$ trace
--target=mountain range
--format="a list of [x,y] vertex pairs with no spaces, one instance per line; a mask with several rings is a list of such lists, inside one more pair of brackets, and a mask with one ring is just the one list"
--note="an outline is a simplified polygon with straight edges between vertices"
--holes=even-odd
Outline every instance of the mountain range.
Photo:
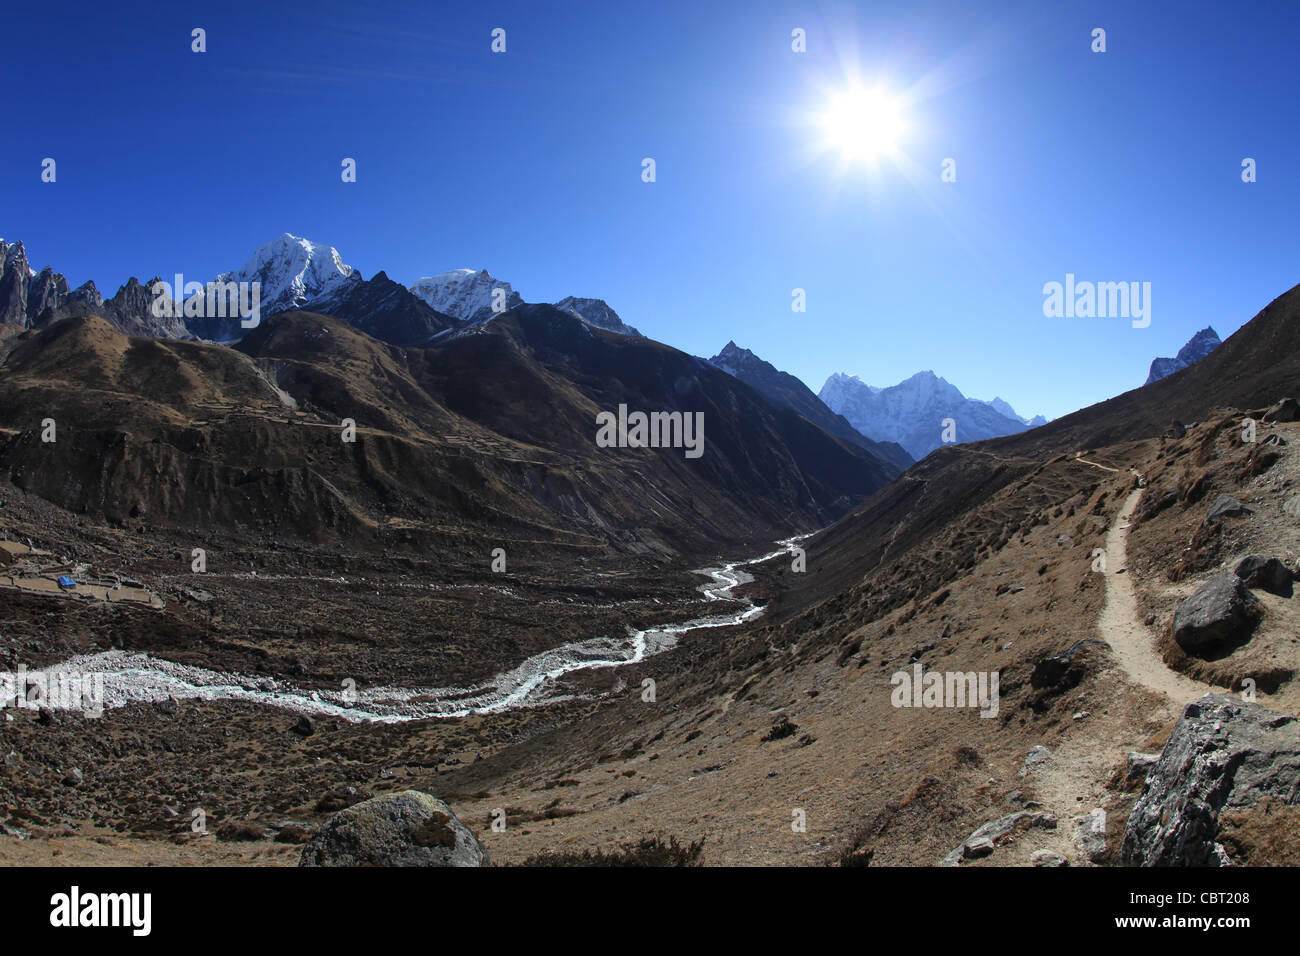
[[[525,302],[510,284],[483,270],[459,269],[421,278],[408,287],[393,281],[382,271],[368,280],[344,261],[337,249],[287,233],[257,248],[242,267],[213,276],[214,283],[260,283],[260,316],[265,319],[280,312],[303,309],[342,317],[383,341],[403,345],[429,342],[433,337],[477,326]],[[133,277],[107,302],[90,281],[70,291],[65,277],[48,267],[38,272],[30,267],[23,242],[8,245],[0,238],[0,323],[26,328],[43,326],[70,315],[98,314],[125,333],[160,338],[193,339],[231,343],[247,334],[236,315],[176,317],[154,315],[152,290],[159,276],[143,283]],[[591,326],[624,335],[639,336],[603,299],[567,296],[555,305]]]
[[833,412],[797,377],[779,370],[747,349],[740,348],[730,340],[722,351],[708,360],[711,364],[750,385],[778,405],[789,408],[838,437],[867,449],[904,469],[913,463],[912,457],[897,443],[873,441],[854,428],[844,417]]
[[[35,407],[62,424],[57,445],[45,446],[33,432],[20,432],[0,446],[0,465],[18,486],[73,511],[123,523],[133,511],[159,527],[203,529],[245,527],[282,541],[348,540],[351,547],[417,547],[455,552],[468,539],[502,537],[635,553],[708,553],[725,541],[766,540],[833,519],[889,481],[901,468],[858,444],[843,441],[709,365],[652,340],[600,330],[551,305],[519,305],[480,327],[479,334],[452,336],[427,347],[393,345],[340,318],[290,309],[265,319],[233,348],[213,344],[127,336],[99,316],[71,316],[9,338],[0,380],[0,419],[21,423]],[[619,408],[703,414],[707,454],[695,462],[675,448],[601,448],[594,442],[596,413]],[[346,418],[357,423],[356,444],[339,444],[339,427]],[[164,484],[141,480],[142,471],[173,476]],[[358,281],[348,287],[352,302],[364,289]]]
[[1046,422],[1041,416],[1030,419],[1019,417],[1009,404],[999,398],[983,401],[967,398],[954,386],[931,371],[921,371],[896,385],[882,388],[868,385],[855,376],[838,373],[829,376],[818,396],[832,411],[841,415],[859,432],[877,441],[896,442],[917,460],[946,443],[961,443],[1016,433]]

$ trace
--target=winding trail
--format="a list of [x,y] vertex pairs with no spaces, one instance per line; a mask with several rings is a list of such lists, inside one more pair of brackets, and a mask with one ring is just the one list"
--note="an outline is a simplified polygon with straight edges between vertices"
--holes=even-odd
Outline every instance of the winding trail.
[[[1160,656],[1158,636],[1142,624],[1127,552],[1128,533],[1144,490],[1139,486],[1126,497],[1106,536],[1105,602],[1096,624],[1099,635],[1109,646],[1116,661],[1130,682],[1164,697],[1152,715],[1166,720],[1180,712],[1184,704],[1216,690],[1169,669]],[[1138,751],[1147,731],[1105,721],[1089,722],[1084,728],[1053,745],[1050,759],[1025,773],[1038,801],[1064,823],[1093,808],[1105,808],[1113,797],[1107,782],[1124,754]],[[1035,847],[1052,850],[1068,858],[1073,866],[1092,866],[1092,862],[1073,837],[1073,826],[1063,826],[1040,835],[1022,851],[1027,855]],[[1075,457],[1076,461],[1109,471],[1117,470]]]
[[[764,608],[745,597],[733,596],[732,589],[754,579],[744,568],[790,553],[808,534],[780,541],[778,549],[760,556],[695,571],[713,579],[698,588],[705,602],[729,601],[743,605],[742,610],[696,618],[682,623],[638,630],[629,627],[624,637],[603,636],[567,643],[532,656],[514,668],[470,687],[386,687],[334,690],[306,690],[266,676],[216,671],[120,650],[77,656],[43,671],[53,686],[61,674],[75,693],[51,694],[46,704],[53,709],[82,710],[102,708],[108,710],[136,703],[164,702],[169,699],[242,700],[305,714],[336,716],[355,722],[395,723],[432,718],[454,718],[535,706],[573,698],[559,687],[560,678],[577,671],[617,667],[638,662],[676,646],[682,635],[695,630],[740,625],[762,614]],[[0,672],[0,687],[14,687],[16,675]]]
[[1117,661],[1132,680],[1181,704],[1197,699],[1205,694],[1223,690],[1190,679],[1170,669],[1159,656],[1157,636],[1139,621],[1137,599],[1127,559],[1127,540],[1132,518],[1143,493],[1142,487],[1130,493],[1107,534],[1106,543],[1106,599],[1098,624],[1101,636],[1111,647]]

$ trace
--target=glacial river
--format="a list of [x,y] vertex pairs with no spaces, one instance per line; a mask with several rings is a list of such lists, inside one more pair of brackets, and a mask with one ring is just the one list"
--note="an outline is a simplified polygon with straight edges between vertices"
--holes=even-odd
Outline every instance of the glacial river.
[[[629,628],[623,637],[596,637],[564,644],[530,657],[512,669],[470,687],[350,687],[337,690],[306,690],[266,676],[215,671],[121,650],[77,656],[45,670],[52,685],[59,674],[75,677],[107,710],[132,704],[182,700],[243,700],[303,714],[340,717],[355,722],[369,721],[390,723],[433,718],[455,718],[545,704],[571,698],[560,687],[561,678],[574,672],[633,664],[674,647],[690,631],[738,625],[763,614],[763,607],[732,593],[735,588],[754,579],[743,568],[787,554],[808,534],[778,542],[781,548],[758,557],[695,571],[712,579],[698,588],[704,602],[737,601],[743,606],[733,613],[707,615],[678,624],[639,630]],[[61,700],[53,693],[46,704],[53,709],[81,709],[77,700]],[[12,674],[0,674],[7,687],[14,683]]]

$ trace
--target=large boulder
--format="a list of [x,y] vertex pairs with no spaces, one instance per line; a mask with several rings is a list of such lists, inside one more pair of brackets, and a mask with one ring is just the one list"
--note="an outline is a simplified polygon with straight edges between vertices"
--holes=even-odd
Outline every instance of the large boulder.
[[1258,600],[1251,595],[1240,578],[1228,571],[1213,577],[1177,606],[1173,621],[1173,638],[1186,653],[1200,653],[1211,652],[1247,636],[1262,612]]
[[1290,598],[1293,593],[1293,577],[1291,572],[1281,560],[1264,555],[1253,554],[1245,556],[1236,566],[1234,572],[1247,587],[1264,590],[1282,597]]
[[444,802],[423,792],[409,790],[370,799],[335,813],[303,848],[299,866],[458,866],[471,867],[489,865],[487,855],[472,833],[454,814]]
[[[1264,804],[1300,804],[1300,726],[1295,717],[1216,693],[1187,705],[1155,765],[1147,774],[1145,786],[1128,819],[1120,859],[1127,865],[1158,866],[1213,866],[1231,863],[1219,839],[1221,812],[1241,811]],[[1290,826],[1283,817],[1278,826]]]

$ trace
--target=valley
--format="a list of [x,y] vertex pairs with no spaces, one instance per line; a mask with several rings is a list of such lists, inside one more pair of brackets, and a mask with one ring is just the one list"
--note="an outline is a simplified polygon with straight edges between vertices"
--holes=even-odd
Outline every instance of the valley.
[[[72,701],[5,709],[0,764],[0,860],[292,865],[338,813],[370,799],[414,789],[441,798],[496,865],[561,865],[588,854],[622,854],[633,839],[682,848],[702,865],[1106,866],[1154,852],[1126,822],[1167,773],[1159,756],[1206,692],[1293,715],[1297,617],[1277,581],[1300,574],[1300,541],[1288,516],[1300,491],[1300,409],[1279,401],[1292,381],[1300,291],[1292,290],[1199,360],[1141,388],[1040,426],[932,449],[911,463],[898,444],[866,438],[773,367],[733,346],[711,363],[552,306],[523,304],[417,346],[400,325],[286,308],[233,344],[133,336],[95,315],[71,315],[7,336],[0,371],[0,562],[0,670],[92,675],[104,708],[91,718]],[[1243,864],[1291,861],[1270,820],[1290,818],[1274,789],[1245,787],[1215,825],[1223,857]],[[994,698],[899,707],[895,688],[920,673],[955,676]],[[1233,616],[1190,631],[1188,603],[1227,592]],[[664,427],[658,442],[622,435],[631,408]],[[430,314],[400,299],[396,317],[427,330]]]

